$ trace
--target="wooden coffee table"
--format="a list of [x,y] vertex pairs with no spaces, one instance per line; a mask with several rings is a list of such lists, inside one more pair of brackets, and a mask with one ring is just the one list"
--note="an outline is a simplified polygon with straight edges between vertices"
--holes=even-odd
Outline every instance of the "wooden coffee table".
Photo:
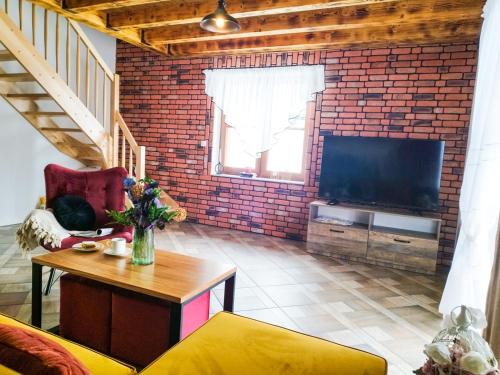
[[223,310],[233,312],[234,302],[236,267],[225,264],[170,252],[155,250],[155,263],[147,266],[132,265],[129,258],[120,258],[106,255],[101,251],[85,253],[69,249],[38,256],[32,257],[32,317],[31,324],[37,327],[41,327],[42,310],[42,267],[46,266],[107,284],[169,301],[172,305],[170,324],[170,338],[172,343],[178,343],[181,337],[182,313],[183,306],[202,294],[225,281],[224,302]]

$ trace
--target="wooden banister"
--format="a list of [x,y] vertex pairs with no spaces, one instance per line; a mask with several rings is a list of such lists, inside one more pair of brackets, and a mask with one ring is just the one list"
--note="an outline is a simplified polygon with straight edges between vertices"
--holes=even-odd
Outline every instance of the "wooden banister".
[[119,94],[120,80],[118,75],[116,75],[111,85],[111,96],[110,121],[110,130],[111,136],[113,140],[113,161],[114,165],[118,165],[118,157],[119,135],[119,126],[117,116],[118,111],[119,113]]
[[91,42],[83,30],[75,21],[69,20],[72,28],[75,32],[79,36],[82,43],[87,47],[98,62],[101,67],[109,79],[113,80],[114,74],[110,68],[109,68],[104,60],[93,44]]
[[[103,127],[107,129],[108,121],[114,122],[113,114],[119,107],[107,106],[109,91],[105,88],[109,85],[115,86],[114,82],[117,76],[106,63],[78,23],[65,18],[49,9],[41,7],[34,3],[27,6],[24,0],[17,0],[16,6],[13,0],[3,2],[3,11],[10,16],[9,11],[15,12],[10,19],[17,19],[17,24],[20,30],[28,34],[33,45],[46,60],[54,64],[54,68],[57,73],[63,76],[65,80],[93,115],[99,120]],[[66,49],[66,58],[61,59],[61,46]],[[103,104],[98,107],[96,103]],[[43,8],[43,12],[38,11]],[[89,89],[93,86],[94,90]],[[102,72],[102,76],[98,73]]]
[[[114,165],[117,166],[119,165],[128,168],[130,174],[133,175],[135,171],[136,179],[141,179],[145,177],[145,166],[146,154],[144,146],[139,146],[136,141],[119,112],[116,112],[116,124],[113,137],[115,146],[114,151]],[[128,151],[128,159],[127,156],[127,149]]]
[[135,139],[128,128],[120,113],[116,113],[116,117],[118,121],[118,124],[121,131],[125,137],[129,145],[131,145],[134,150],[134,151],[138,149],[138,145]]
[[[108,166],[124,165],[128,167],[129,172],[139,178],[145,178],[145,148],[138,145],[119,112],[119,97],[120,83],[119,76],[114,74],[103,58],[82,29],[79,24],[49,9],[41,7],[34,2],[29,4],[23,0],[4,0],[0,5],[0,16],[8,18],[12,24],[19,28],[20,32],[28,37],[27,48],[37,52],[42,61],[50,65],[58,77],[62,79],[84,107],[80,110],[86,113],[85,108],[94,116],[97,125],[101,125],[107,136],[99,138],[99,146],[102,150]],[[80,114],[71,113],[70,117],[79,116]],[[33,51],[31,56],[36,55]]]

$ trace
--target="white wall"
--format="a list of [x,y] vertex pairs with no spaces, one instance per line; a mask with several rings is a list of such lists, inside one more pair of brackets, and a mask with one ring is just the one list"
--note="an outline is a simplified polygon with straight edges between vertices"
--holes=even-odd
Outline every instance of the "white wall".
[[[0,97],[0,226],[13,224],[22,222],[28,213],[34,208],[39,196],[44,195],[45,191],[43,172],[44,167],[50,163],[56,163],[69,168],[77,169],[82,166],[79,162],[71,159],[57,150],[14,110],[4,99]],[[115,72],[116,40],[106,35],[85,27],[85,31],[111,69]]]
[[81,25],[85,33],[89,38],[100,54],[103,59],[111,70],[115,73],[116,61],[116,39],[112,37],[102,33],[94,29]]

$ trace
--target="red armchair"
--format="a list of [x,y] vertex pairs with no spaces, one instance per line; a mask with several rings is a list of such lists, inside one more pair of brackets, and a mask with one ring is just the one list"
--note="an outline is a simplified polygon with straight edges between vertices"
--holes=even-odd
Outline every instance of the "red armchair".
[[[113,233],[108,236],[96,238],[85,238],[72,236],[63,240],[60,248],[44,247],[50,251],[58,251],[62,249],[66,249],[77,243],[87,240],[103,240],[113,238],[123,238],[130,242],[132,241],[133,231],[132,227],[128,228],[120,225],[110,225],[110,219],[106,214],[105,210],[117,210],[122,211],[125,207],[125,197],[123,185],[123,181],[127,174],[126,169],[119,167],[98,171],[77,171],[65,168],[61,166],[53,164],[49,164],[44,169],[46,192],[46,208],[52,208],[55,198],[60,196],[69,194],[83,197],[94,209],[96,216],[96,229],[106,227],[113,227]],[[54,279],[54,270],[51,270],[45,294],[48,295]]]

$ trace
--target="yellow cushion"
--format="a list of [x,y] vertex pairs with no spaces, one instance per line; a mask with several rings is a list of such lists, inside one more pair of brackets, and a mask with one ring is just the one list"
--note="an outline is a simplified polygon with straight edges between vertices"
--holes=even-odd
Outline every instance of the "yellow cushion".
[[387,363],[383,358],[358,350],[250,319],[226,313],[219,313],[198,330],[168,351],[140,374],[143,375],[205,375],[209,374],[218,375],[255,375],[259,374],[274,375],[302,375],[306,374],[323,375],[385,375],[387,371]]
[[0,364],[0,374],[5,375],[22,375],[18,373]]
[[[43,331],[4,315],[0,314],[0,323],[23,328],[27,330],[36,331],[41,335],[47,337],[63,346],[67,350],[71,353],[94,375],[129,375],[136,374],[135,369],[104,355],[75,343],[71,342],[53,334]],[[4,373],[0,371],[1,375]]]

